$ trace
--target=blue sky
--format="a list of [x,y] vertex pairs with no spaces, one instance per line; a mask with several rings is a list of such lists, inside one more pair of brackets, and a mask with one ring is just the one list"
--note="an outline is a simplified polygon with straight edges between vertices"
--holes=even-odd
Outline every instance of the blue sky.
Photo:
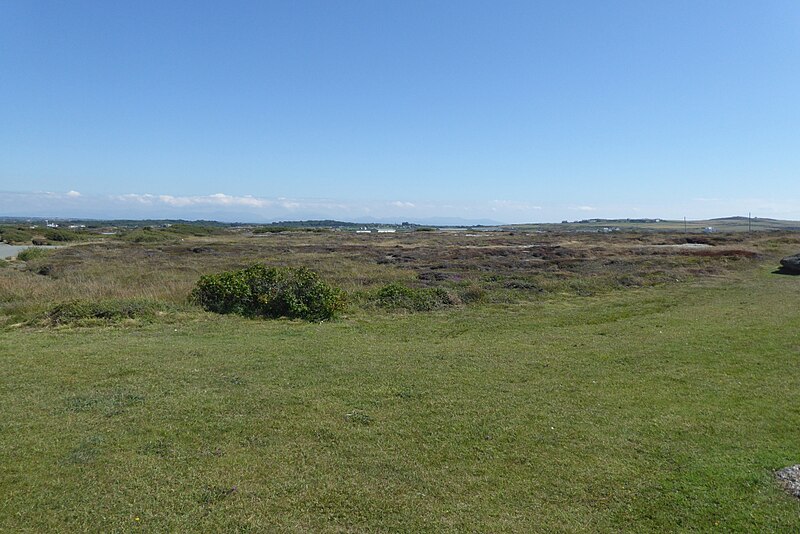
[[218,218],[228,220],[263,220],[314,217],[411,220],[437,216],[517,222],[572,220],[593,217],[708,217],[747,214],[800,220],[800,1],[782,1],[465,1],[113,2],[6,0],[0,2],[0,215]]

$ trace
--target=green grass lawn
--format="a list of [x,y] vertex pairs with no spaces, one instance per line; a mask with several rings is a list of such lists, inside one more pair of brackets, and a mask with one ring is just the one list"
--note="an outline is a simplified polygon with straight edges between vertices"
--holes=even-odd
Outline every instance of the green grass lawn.
[[772,471],[800,460],[800,315],[796,312],[800,278],[770,274],[771,265],[761,264],[719,279],[601,295],[505,304],[484,304],[431,313],[405,314],[355,312],[346,318],[321,324],[255,320],[199,314],[183,321],[132,326],[49,329],[13,328],[0,331],[0,531],[380,532],[461,531],[502,532],[711,530],[753,532],[800,531],[800,503],[783,493],[774,481]]

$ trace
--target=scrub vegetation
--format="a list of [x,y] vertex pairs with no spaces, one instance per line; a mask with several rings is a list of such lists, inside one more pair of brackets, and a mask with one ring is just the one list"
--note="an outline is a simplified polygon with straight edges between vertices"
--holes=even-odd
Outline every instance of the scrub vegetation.
[[279,231],[255,232],[221,227],[131,229],[8,261],[0,271],[0,492],[0,531],[127,531],[496,532],[721,530],[747,532],[800,530],[800,504],[774,481],[775,470],[800,462],[799,314],[800,278],[774,274],[780,257],[800,250],[800,234],[786,231],[700,234],[669,231],[570,232],[521,228],[360,234],[317,227],[311,232],[281,224]]
[[255,264],[244,269],[203,276],[198,282],[192,294],[192,299],[206,310],[224,314],[234,313],[250,317],[277,318],[283,317],[319,321],[331,319],[342,306],[343,298],[342,292],[326,283],[314,272],[307,268],[269,267],[263,264]]

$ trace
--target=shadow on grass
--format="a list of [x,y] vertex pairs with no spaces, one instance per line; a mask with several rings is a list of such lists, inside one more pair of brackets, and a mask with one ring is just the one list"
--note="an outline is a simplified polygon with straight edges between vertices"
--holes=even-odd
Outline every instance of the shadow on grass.
[[772,270],[772,274],[787,275],[792,276],[796,276],[800,275],[800,272],[799,272],[782,266],[777,269],[773,271]]

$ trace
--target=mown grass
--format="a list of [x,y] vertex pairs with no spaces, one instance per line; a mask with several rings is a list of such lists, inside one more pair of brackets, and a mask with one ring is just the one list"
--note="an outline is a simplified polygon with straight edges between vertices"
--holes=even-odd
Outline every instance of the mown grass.
[[[800,278],[772,274],[774,256],[795,243],[769,244],[771,252],[760,258],[667,257],[677,264],[667,274],[685,276],[699,264],[704,270],[680,281],[649,286],[607,285],[605,276],[593,280],[590,269],[553,275],[494,270],[497,280],[487,283],[476,259],[476,277],[440,283],[472,284],[489,293],[471,303],[423,313],[403,313],[356,306],[335,322],[259,321],[183,309],[180,315],[141,321],[0,329],[0,492],[0,531],[232,531],[499,532],[608,531],[657,532],[683,530],[796,531],[800,526],[799,503],[778,489],[772,471],[800,461],[798,360],[800,316],[780,304],[800,297]],[[127,298],[155,287],[154,269],[124,269],[112,249],[57,250],[50,276],[7,267],[1,294],[11,305],[21,299],[20,280],[44,280],[54,296],[72,293],[62,284],[98,285],[97,295]],[[147,259],[179,287],[208,261],[208,270],[259,255],[246,250],[232,257],[212,257],[213,251],[145,254],[125,248],[130,266]],[[419,278],[393,265],[363,266],[365,292],[393,280],[420,285]],[[311,261],[320,251],[304,252],[272,250],[274,263]],[[330,253],[332,278],[351,272],[351,260]],[[493,287],[508,280],[550,282],[543,295],[530,287]],[[152,290],[157,302],[180,302],[180,290]],[[108,279],[126,275],[129,284],[100,289]],[[113,274],[101,273],[95,258],[108,258]]]

